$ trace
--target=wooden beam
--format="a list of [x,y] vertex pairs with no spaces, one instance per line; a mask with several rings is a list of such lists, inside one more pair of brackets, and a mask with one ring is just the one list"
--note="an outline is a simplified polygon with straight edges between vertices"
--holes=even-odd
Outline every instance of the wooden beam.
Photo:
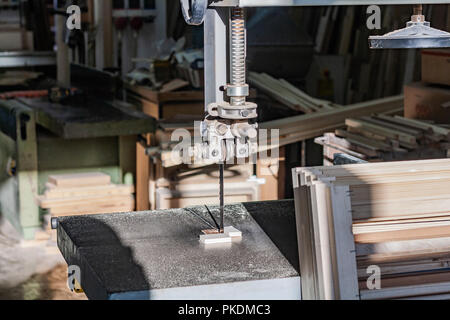
[[354,117],[360,117],[382,112],[389,110],[394,109],[403,104],[403,96],[393,96],[395,97],[386,98],[347,106],[341,108],[287,118],[267,122],[260,124],[260,128],[265,129],[280,129],[280,135],[283,136],[290,134],[296,134],[300,135],[303,132],[313,132],[313,134],[302,135],[302,139],[314,138],[317,133],[322,134],[332,128],[336,129],[344,125],[347,118]]

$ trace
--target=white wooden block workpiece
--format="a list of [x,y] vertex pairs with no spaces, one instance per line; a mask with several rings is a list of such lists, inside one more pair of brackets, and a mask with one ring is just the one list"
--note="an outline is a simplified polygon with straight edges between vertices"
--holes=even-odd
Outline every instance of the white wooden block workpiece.
[[200,235],[200,242],[206,245],[209,244],[229,243],[233,242],[232,241],[232,239],[228,234],[222,233],[224,234],[214,234]]
[[200,242],[206,245],[209,244],[230,243],[231,243],[233,239],[237,239],[242,238],[242,232],[233,227],[225,227],[224,229],[224,233],[208,234],[200,235]]
[[234,238],[241,238],[242,236],[242,232],[237,229],[233,227],[226,227],[224,228],[224,232],[226,235],[227,233],[229,237]]

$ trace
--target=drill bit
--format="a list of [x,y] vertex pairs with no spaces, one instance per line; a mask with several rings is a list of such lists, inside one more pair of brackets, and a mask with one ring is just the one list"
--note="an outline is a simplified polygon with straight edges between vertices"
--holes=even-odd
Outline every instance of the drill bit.
[[226,165],[222,164],[219,164],[220,178],[219,176],[220,184],[220,189],[219,193],[220,203],[220,224],[219,233],[224,233],[224,166]]

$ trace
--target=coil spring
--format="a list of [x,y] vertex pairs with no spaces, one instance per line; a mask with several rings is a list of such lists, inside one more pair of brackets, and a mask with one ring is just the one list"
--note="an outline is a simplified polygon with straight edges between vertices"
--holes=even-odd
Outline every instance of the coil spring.
[[[246,44],[245,23],[244,8],[233,8],[231,12],[231,81],[231,85],[245,85],[246,81],[246,69],[245,65],[246,53]],[[241,105],[245,104],[245,97],[233,97],[230,102],[234,105]]]

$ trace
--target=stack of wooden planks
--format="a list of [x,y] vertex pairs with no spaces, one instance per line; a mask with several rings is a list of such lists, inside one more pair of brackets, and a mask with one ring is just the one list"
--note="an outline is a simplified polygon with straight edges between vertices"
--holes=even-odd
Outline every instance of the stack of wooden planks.
[[315,98],[310,96],[290,83],[283,79],[276,79],[265,73],[249,72],[249,78],[248,76],[249,83],[268,95],[277,101],[295,111],[300,111],[307,114],[327,110],[332,110],[341,106],[328,101]]
[[302,296],[306,299],[416,299],[435,298],[450,299],[450,272],[448,267],[450,260],[450,159],[374,163],[324,167],[298,168],[293,171],[300,264],[302,279]]
[[41,208],[49,210],[50,216],[62,216],[92,214],[122,212],[127,212],[134,211],[135,202],[133,194],[134,192],[134,186],[130,185],[119,185],[111,183],[111,179],[109,175],[95,172],[93,173],[88,173],[57,175],[49,176],[44,195],[39,198],[39,204]]
[[424,121],[409,119],[399,116],[391,116],[380,114],[372,116],[359,118],[350,118],[345,121],[346,129],[338,129],[333,133],[327,133],[322,137],[316,139],[316,142],[324,146],[324,160],[325,164],[332,163],[334,154],[339,153],[343,153],[364,160],[371,162],[382,161],[444,158],[448,156],[450,148],[450,129]]
[[135,105],[143,112],[151,116],[157,120],[161,120],[161,119],[185,122],[188,121],[201,120],[204,112],[204,95],[202,91],[194,91],[190,90],[186,91],[171,91],[177,87],[173,87],[177,83],[170,83],[159,91],[152,90],[150,87],[133,85],[126,83],[125,86],[127,90],[127,101]]
[[272,121],[264,122],[260,124],[260,129],[278,129],[280,137],[278,145],[271,147],[282,146],[317,137],[325,133],[345,126],[346,119],[353,117],[358,117],[369,116],[376,113],[394,113],[403,110],[403,96],[395,96],[391,97],[365,102],[313,113],[296,116]]
[[[152,208],[157,209],[183,208],[196,205],[206,205],[217,204],[219,191],[219,186],[218,182],[219,176],[216,164],[206,167],[194,168],[185,165],[166,170],[159,168],[156,170],[160,176],[155,176],[150,179],[150,188]],[[260,199],[260,181],[257,179],[251,179],[253,172],[253,166],[249,164],[243,164],[241,165],[230,165],[225,167],[224,174],[226,180],[224,192],[224,199],[225,203],[233,203],[257,201]]]

